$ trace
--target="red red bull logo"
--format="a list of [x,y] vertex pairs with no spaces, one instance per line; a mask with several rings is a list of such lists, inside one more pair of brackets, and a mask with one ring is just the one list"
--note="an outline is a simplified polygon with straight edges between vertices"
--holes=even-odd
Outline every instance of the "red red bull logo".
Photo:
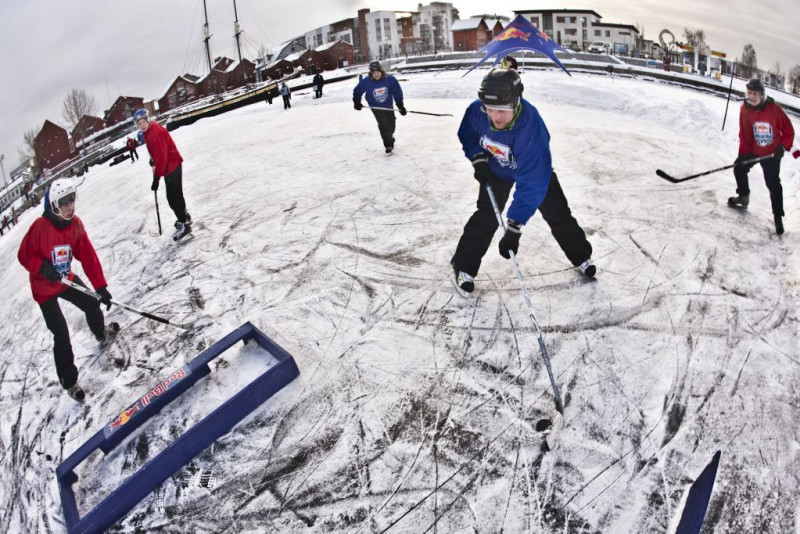
[[550,37],[544,32],[540,29],[538,29],[538,36],[544,41],[549,41],[550,39]]
[[129,408],[122,411],[120,415],[113,421],[111,422],[109,426],[111,429],[115,429],[127,423],[138,408],[138,405],[135,404]]
[[509,27],[495,37],[494,41],[503,41],[516,38],[528,41],[531,34],[530,32],[524,32],[514,27]]
[[173,373],[166,379],[152,389],[140,399],[141,406],[146,406],[155,398],[156,398],[169,390],[171,385],[187,376],[185,368],[182,368]]

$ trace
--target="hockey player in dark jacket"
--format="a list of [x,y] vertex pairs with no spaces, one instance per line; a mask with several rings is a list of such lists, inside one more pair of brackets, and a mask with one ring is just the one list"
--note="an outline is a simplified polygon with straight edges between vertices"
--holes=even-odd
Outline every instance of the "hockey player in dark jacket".
[[784,216],[782,186],[780,180],[780,163],[784,152],[791,149],[794,138],[794,131],[791,123],[784,111],[770,97],[765,99],[765,91],[762,82],[757,78],[749,81],[746,87],[746,101],[741,105],[739,127],[739,147],[734,174],[737,185],[737,196],[728,198],[729,206],[748,208],[750,191],[748,175],[755,163],[741,165],[740,163],[756,157],[773,154],[773,158],[760,161],[766,184],[770,194],[776,232],[779,236],[784,233],[782,218]]
[[[78,383],[78,371],[75,365],[68,327],[58,302],[60,298],[72,303],[84,312],[90,329],[98,341],[105,343],[111,340],[119,329],[118,323],[110,323],[106,328],[100,302],[110,309],[112,298],[108,290],[101,265],[80,218],[74,215],[76,195],[74,183],[69,179],[56,179],[45,196],[45,207],[43,216],[35,220],[22,240],[18,253],[18,260],[28,272],[34,300],[39,304],[47,327],[54,336],[53,350],[57,374],[61,384],[73,398],[81,402],[86,395]],[[85,283],[72,272],[72,258],[80,261],[84,271],[98,294],[102,297],[101,301],[61,283],[63,278],[85,287]]]
[[501,213],[514,186],[515,193],[507,214],[507,231],[499,243],[500,254],[505,258],[510,258],[509,251],[518,252],[522,228],[538,209],[556,240],[572,264],[588,277],[595,277],[596,269],[591,259],[592,248],[580,226],[572,215],[556,174],[552,169],[549,132],[535,107],[521,97],[523,88],[519,75],[514,70],[492,69],[484,78],[478,93],[479,98],[466,109],[458,134],[465,156],[473,163],[475,179],[481,184],[476,210],[467,222],[451,262],[457,284],[463,292],[471,292],[483,258],[498,227],[498,223],[485,184],[491,185]]
[[313,78],[312,82],[315,92],[315,98],[321,98],[324,84],[324,79],[321,73],[317,72]]
[[384,72],[379,61],[372,61],[369,65],[369,75],[359,81],[353,92],[354,109],[359,110],[363,108],[361,97],[365,95],[368,107],[377,108],[372,110],[377,122],[381,137],[387,154],[391,154],[395,143],[394,135],[396,124],[396,118],[393,110],[395,102],[399,112],[404,117],[407,113],[403,101],[403,93],[399,83],[395,77]]

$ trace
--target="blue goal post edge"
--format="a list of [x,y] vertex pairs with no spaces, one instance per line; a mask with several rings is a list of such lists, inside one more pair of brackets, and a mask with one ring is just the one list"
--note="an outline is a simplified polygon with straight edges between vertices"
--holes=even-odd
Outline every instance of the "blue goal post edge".
[[[144,498],[217,439],[231,430],[236,424],[298,376],[299,371],[292,356],[248,321],[161,381],[95,434],[58,466],[56,473],[64,516],[69,534],[102,532],[124,516]],[[82,517],[79,514],[72,486],[79,479],[73,470],[98,448],[106,455],[134,431],[210,372],[209,362],[239,341],[245,342],[254,341],[279,362],[259,376],[187,431],[163,451],[150,460]]]

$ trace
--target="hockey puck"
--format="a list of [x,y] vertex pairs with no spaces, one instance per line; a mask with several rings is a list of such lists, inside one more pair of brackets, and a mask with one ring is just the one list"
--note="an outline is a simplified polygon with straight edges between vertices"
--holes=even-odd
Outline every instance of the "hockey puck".
[[535,428],[537,432],[542,433],[549,433],[552,427],[552,422],[548,419],[540,419],[536,424]]

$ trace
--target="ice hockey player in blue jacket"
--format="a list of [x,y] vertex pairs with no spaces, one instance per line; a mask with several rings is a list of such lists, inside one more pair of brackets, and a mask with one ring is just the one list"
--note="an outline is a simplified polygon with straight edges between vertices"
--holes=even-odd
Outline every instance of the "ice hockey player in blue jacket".
[[399,83],[395,77],[384,72],[379,61],[372,61],[369,65],[369,75],[361,80],[354,89],[353,94],[354,109],[359,110],[363,108],[360,96],[365,95],[368,106],[372,108],[383,108],[392,111],[385,111],[381,109],[372,109],[373,113],[376,118],[386,153],[391,154],[395,142],[394,135],[396,123],[396,119],[393,109],[394,102],[401,115],[405,116],[407,112],[403,103],[403,94]]
[[498,227],[498,222],[485,186],[490,184],[501,213],[514,185],[516,190],[507,213],[507,230],[499,243],[500,253],[504,258],[510,259],[509,251],[518,252],[521,229],[538,209],[549,226],[553,235],[569,260],[587,277],[594,277],[596,269],[591,259],[592,248],[583,230],[572,215],[556,174],[552,169],[549,133],[537,109],[522,97],[523,85],[516,70],[493,69],[483,78],[478,94],[479,98],[467,108],[458,133],[466,157],[472,161],[475,179],[481,184],[476,210],[467,222],[451,262],[458,287],[465,293],[471,292],[483,258]]

